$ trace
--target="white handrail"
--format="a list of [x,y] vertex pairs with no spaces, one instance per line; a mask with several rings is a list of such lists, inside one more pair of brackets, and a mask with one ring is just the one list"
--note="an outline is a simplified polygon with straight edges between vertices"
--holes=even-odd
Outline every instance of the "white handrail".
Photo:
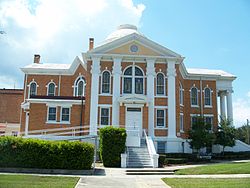
[[158,160],[159,156],[156,152],[153,141],[151,137],[147,136],[145,129],[143,131],[145,137],[148,150],[151,160],[151,162],[154,168],[157,168],[158,166]]

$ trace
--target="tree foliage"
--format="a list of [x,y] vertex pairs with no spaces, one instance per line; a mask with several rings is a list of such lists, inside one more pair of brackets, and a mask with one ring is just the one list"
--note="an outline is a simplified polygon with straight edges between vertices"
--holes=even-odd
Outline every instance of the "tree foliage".
[[224,150],[226,146],[233,147],[235,144],[235,130],[234,126],[232,126],[229,120],[221,118],[219,125],[218,130],[216,133],[216,139],[215,144],[218,144],[222,146],[223,148],[223,153],[224,155]]
[[236,129],[236,139],[241,140],[241,141],[247,143],[245,144],[250,144],[250,125],[243,125],[243,126]]
[[194,149],[200,150],[202,148],[207,147],[211,147],[214,141],[215,137],[211,130],[211,124],[205,122],[204,118],[202,117],[197,117],[197,121],[192,124],[192,128],[193,129],[189,130],[189,139],[190,139],[189,143],[191,148]]

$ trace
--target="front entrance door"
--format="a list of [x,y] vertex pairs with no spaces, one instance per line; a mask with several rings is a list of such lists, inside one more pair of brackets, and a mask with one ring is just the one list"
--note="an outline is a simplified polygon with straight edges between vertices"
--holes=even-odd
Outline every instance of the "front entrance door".
[[142,136],[142,109],[140,108],[130,108],[128,107],[126,111],[126,122],[127,140],[127,146],[140,146],[140,139]]

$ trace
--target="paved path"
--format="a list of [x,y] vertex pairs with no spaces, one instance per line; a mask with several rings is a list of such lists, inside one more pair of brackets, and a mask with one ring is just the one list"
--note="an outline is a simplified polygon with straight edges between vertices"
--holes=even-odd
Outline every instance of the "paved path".
[[[127,169],[113,168],[106,168],[101,172],[104,173],[105,171],[105,174],[96,176],[82,176],[76,186],[76,188],[111,188],[118,188],[116,187],[123,188],[171,188],[165,184],[161,179],[162,178],[233,178],[250,178],[250,174],[231,174],[221,175],[223,174],[217,175],[126,175],[125,170]],[[170,167],[170,169],[174,169],[187,168],[187,164],[184,166],[178,166]],[[191,166],[188,165],[188,167],[192,167]],[[192,165],[193,166],[198,166],[196,165]]]

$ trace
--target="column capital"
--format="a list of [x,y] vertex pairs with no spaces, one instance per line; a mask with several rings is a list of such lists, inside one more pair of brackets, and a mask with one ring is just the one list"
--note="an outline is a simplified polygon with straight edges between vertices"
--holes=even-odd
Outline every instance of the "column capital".
[[153,63],[153,65],[156,61],[156,58],[151,57],[147,57],[146,60],[147,63]]
[[121,67],[122,58],[114,57],[113,58],[113,69],[112,74],[122,75],[120,74],[122,74]]
[[175,61],[168,61],[167,73],[167,77],[175,77],[176,75]]
[[97,56],[99,55],[95,56],[91,56],[92,62],[91,70],[91,74],[100,74],[100,64],[101,56]]
[[147,66],[146,70],[147,70],[146,76],[147,75],[148,76],[153,75],[151,76],[155,76],[156,72],[155,74],[155,64],[156,58],[146,58]]

